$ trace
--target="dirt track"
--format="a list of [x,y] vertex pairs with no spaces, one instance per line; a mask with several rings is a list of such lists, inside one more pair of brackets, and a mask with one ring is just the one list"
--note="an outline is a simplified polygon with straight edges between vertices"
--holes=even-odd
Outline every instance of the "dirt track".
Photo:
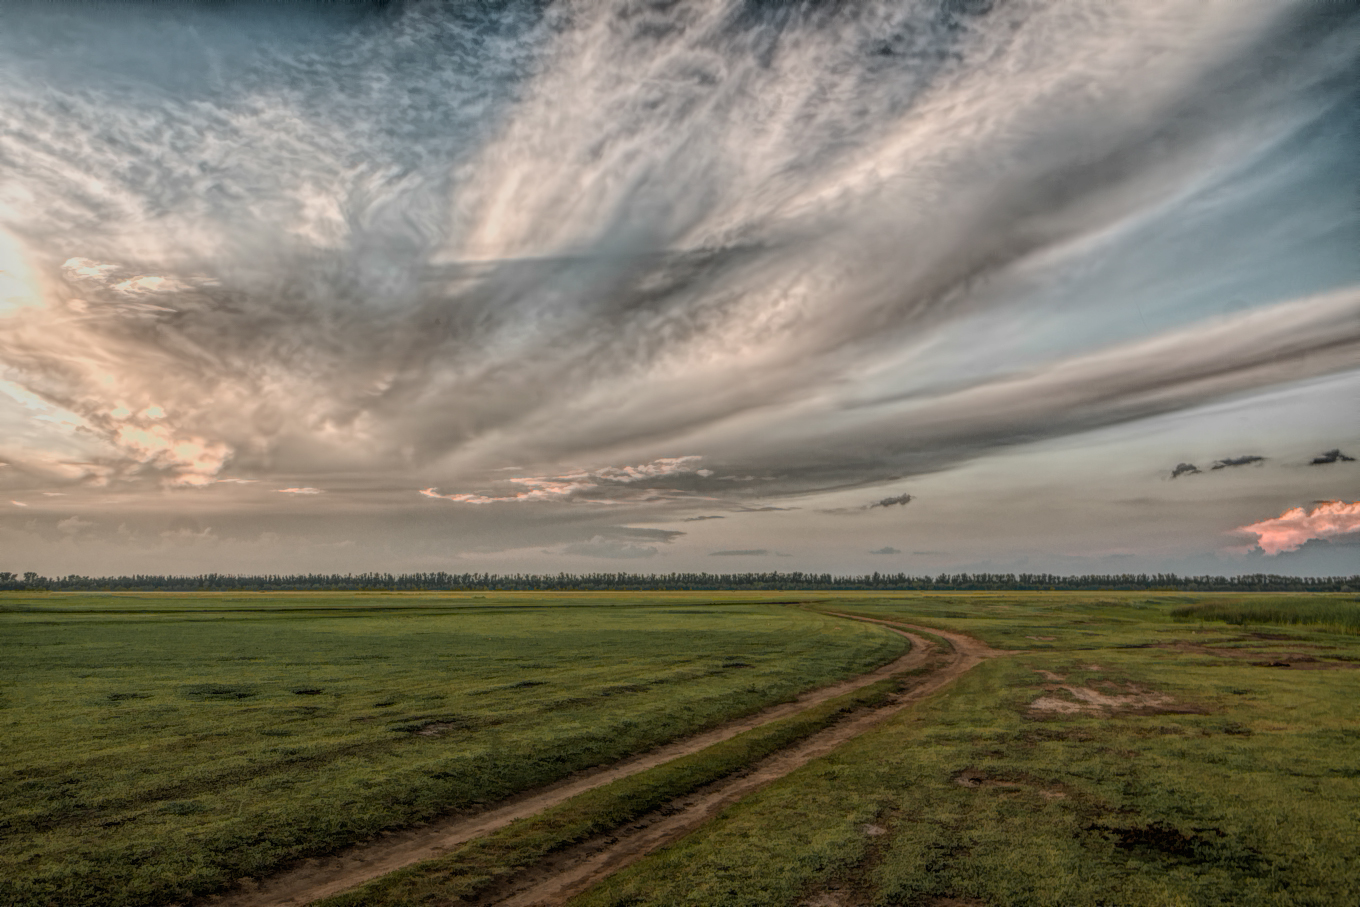
[[[564,904],[567,900],[646,855],[688,834],[740,799],[831,751],[941,688],[986,659],[1002,653],[962,634],[911,626],[949,641],[955,651],[944,654],[943,663],[920,683],[898,696],[887,706],[857,714],[757,764],[751,772],[718,782],[675,802],[630,825],[567,850],[507,881],[474,903],[504,907],[546,907]],[[907,625],[840,614],[836,615],[880,624],[912,640],[913,651],[928,659],[934,647],[925,639],[900,628]]]
[[515,905],[557,905],[604,877],[694,829],[733,802],[822,755],[938,689],[997,652],[962,634],[840,614],[844,617],[881,624],[913,641],[910,653],[860,677],[806,693],[793,702],[782,704],[628,759],[513,798],[493,809],[470,816],[460,816],[391,835],[326,858],[308,860],[265,880],[243,882],[236,891],[201,901],[206,907],[291,907],[333,895],[405,866],[441,856],[453,848],[564,801],[580,793],[701,750],[746,731],[927,663],[933,648],[928,641],[899,627],[921,630],[948,640],[954,648],[939,669],[886,707],[858,714],[759,763],[751,772],[719,783],[670,805],[665,816],[658,813],[598,841],[585,842],[515,877],[479,903]]

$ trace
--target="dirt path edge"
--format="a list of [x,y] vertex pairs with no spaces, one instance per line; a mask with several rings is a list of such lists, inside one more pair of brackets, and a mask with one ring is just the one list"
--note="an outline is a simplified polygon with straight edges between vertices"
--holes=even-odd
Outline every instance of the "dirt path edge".
[[469,841],[501,829],[517,819],[529,817],[581,793],[696,752],[773,721],[794,715],[825,702],[923,664],[929,647],[919,638],[910,652],[874,670],[828,686],[806,692],[794,699],[603,767],[578,773],[551,785],[518,794],[483,812],[453,816],[424,825],[387,834],[379,840],[355,845],[329,856],[305,859],[276,874],[259,880],[240,880],[235,889],[193,901],[197,907],[297,907],[339,893],[406,866],[436,858]]
[[1007,653],[990,647],[975,638],[957,632],[836,612],[818,612],[881,625],[912,640],[913,650],[927,657],[934,646],[906,628],[946,640],[955,651],[946,654],[943,665],[884,707],[861,712],[757,763],[750,772],[716,782],[620,829],[578,844],[505,881],[474,902],[481,907],[559,907],[618,871],[694,831],[734,803],[820,757],[942,689],[983,661]]

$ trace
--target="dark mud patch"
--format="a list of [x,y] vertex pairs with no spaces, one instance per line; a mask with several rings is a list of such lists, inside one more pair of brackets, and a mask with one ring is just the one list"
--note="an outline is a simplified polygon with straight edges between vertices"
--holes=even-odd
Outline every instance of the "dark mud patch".
[[1137,855],[1154,857],[1173,862],[1181,862],[1229,867],[1240,870],[1259,871],[1265,862],[1262,854],[1219,829],[1212,827],[1195,827],[1186,831],[1160,821],[1142,825],[1122,826],[1093,823],[1085,826],[1084,831],[1110,842],[1117,848]]

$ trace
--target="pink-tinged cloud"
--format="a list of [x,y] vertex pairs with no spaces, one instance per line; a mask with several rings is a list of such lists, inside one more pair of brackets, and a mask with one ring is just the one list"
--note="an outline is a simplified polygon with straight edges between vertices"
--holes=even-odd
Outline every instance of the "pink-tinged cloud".
[[445,499],[459,503],[484,504],[507,502],[520,502],[566,500],[582,490],[595,487],[592,483],[558,479],[532,478],[517,478],[509,480],[528,489],[525,491],[503,496],[491,496],[473,493],[440,494],[435,487],[424,489],[419,493],[428,497]]
[[[460,503],[483,504],[511,502],[572,501],[576,503],[605,504],[617,503],[617,500],[580,497],[583,492],[600,492],[653,479],[684,475],[693,473],[705,477],[713,475],[710,470],[695,468],[702,458],[698,455],[659,459],[635,466],[611,467],[556,476],[524,477],[509,478],[508,482],[526,489],[512,494],[496,496],[477,493],[441,494],[433,487],[420,490],[421,495]],[[648,489],[631,495],[631,500],[653,500],[666,498],[672,493],[664,489]]]
[[1323,503],[1308,511],[1301,507],[1290,509],[1278,517],[1242,527],[1235,531],[1253,533],[1258,536],[1258,545],[1268,555],[1295,550],[1311,539],[1320,539],[1360,531],[1360,502],[1331,501]]
[[[169,426],[153,422],[140,425],[130,424],[120,426],[115,434],[116,442],[128,453],[140,461],[158,466],[169,473],[168,483],[174,485],[201,486],[213,484],[217,474],[231,456],[231,451],[225,444],[206,440],[200,437],[178,437]],[[165,412],[159,407],[150,407],[141,414],[151,421],[163,418]]]
[[310,487],[289,487],[291,488],[276,489],[276,493],[283,493],[297,495],[316,495],[324,493],[321,489]]

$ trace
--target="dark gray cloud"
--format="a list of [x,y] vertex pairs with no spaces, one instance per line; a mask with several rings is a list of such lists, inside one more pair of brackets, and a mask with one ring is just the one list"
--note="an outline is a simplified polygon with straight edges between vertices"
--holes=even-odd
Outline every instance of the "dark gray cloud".
[[610,527],[607,532],[611,537],[623,539],[645,540],[668,543],[686,534],[684,531],[649,528],[627,527]]
[[724,517],[720,515],[700,515],[702,516],[689,517],[684,519],[683,522],[695,522],[719,519],[724,519]]
[[1313,458],[1310,465],[1325,465],[1340,462],[1353,462],[1356,458],[1343,454],[1340,449],[1333,449]]
[[893,555],[902,553],[901,549],[897,549],[890,546],[885,546],[885,547],[868,552],[877,555]]
[[1170,478],[1174,479],[1180,476],[1185,475],[1199,474],[1201,471],[1194,464],[1181,462],[1172,470]]
[[1245,455],[1241,456],[1218,460],[1210,469],[1217,470],[1261,463],[1265,461],[1265,457],[1254,455]]
[[869,509],[877,508],[881,507],[904,506],[913,500],[913,495],[906,493],[898,495],[884,498],[870,505]]

